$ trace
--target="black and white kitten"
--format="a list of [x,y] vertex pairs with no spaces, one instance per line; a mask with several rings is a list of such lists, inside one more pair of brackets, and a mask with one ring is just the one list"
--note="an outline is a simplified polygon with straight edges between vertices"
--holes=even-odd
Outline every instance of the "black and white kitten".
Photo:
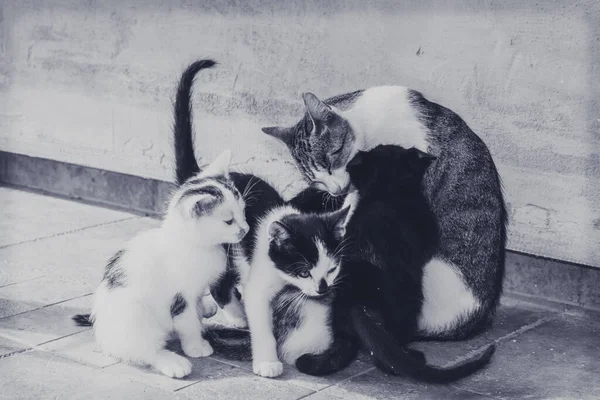
[[[437,219],[440,241],[435,254],[425,266],[423,278],[424,298],[418,325],[422,337],[437,339],[463,339],[479,331],[491,321],[501,296],[504,268],[507,217],[499,175],[487,147],[459,116],[450,110],[427,100],[419,92],[400,86],[381,86],[345,94],[322,101],[310,93],[303,94],[306,110],[304,117],[293,127],[277,127],[263,128],[264,132],[279,139],[286,144],[306,180],[334,195],[341,195],[347,192],[351,181],[346,166],[359,150],[366,151],[380,144],[394,144],[409,148],[414,147],[437,157],[425,174],[422,185],[425,198]],[[392,176],[388,184],[393,185],[396,181]]]
[[[452,368],[442,368],[426,365],[421,355],[405,347],[414,338],[418,330],[418,320],[423,304],[423,269],[435,254],[439,244],[439,235],[436,220],[421,190],[422,179],[434,157],[413,148],[407,150],[395,145],[380,145],[368,152],[359,151],[346,167],[356,192],[349,194],[346,200],[352,204],[346,227],[346,235],[350,244],[345,250],[343,267],[350,284],[343,304],[338,301],[336,313],[343,315],[336,318],[338,331],[343,331],[349,325],[353,325],[354,332],[371,356],[377,366],[389,373],[408,375],[420,380],[432,382],[448,382],[462,378],[487,364],[494,351],[492,347],[483,354]],[[303,356],[297,363],[299,370],[315,374],[330,372],[323,370],[332,366],[326,362],[328,358],[340,359],[344,357],[334,354],[340,346],[332,346],[326,353],[316,356]]]
[[[227,271],[211,289],[214,298],[237,327],[245,325],[236,286],[241,283],[251,334],[254,371],[259,375],[273,377],[281,375],[283,367],[280,359],[292,365],[301,354],[318,354],[329,348],[333,340],[330,312],[335,283],[340,271],[342,234],[347,210],[321,214],[302,213],[306,210],[318,210],[323,204],[323,193],[313,189],[305,190],[289,202],[285,202],[273,187],[255,175],[230,172],[229,179],[246,200],[245,216],[249,231],[237,248],[228,250],[229,262]],[[178,182],[185,182],[200,169],[195,157],[191,114],[191,89],[195,75],[203,69],[212,67],[215,63],[209,59],[192,63],[183,74],[178,89],[175,105],[174,139]],[[219,336],[219,332],[207,332],[209,340]]]

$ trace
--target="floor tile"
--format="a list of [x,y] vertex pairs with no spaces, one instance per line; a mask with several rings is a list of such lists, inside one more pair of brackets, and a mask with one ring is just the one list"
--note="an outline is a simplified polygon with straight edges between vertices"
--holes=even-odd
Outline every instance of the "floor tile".
[[72,314],[87,312],[91,306],[91,296],[87,296],[82,298],[72,300],[62,303],[17,315],[6,318],[0,320],[0,336],[29,346],[33,346],[64,337],[90,328],[76,326],[71,319]]
[[61,356],[93,367],[102,368],[118,363],[118,360],[103,354],[99,351],[95,349],[94,343],[93,330],[89,329],[82,332],[78,333],[41,345],[40,348],[47,351],[50,351]]
[[133,217],[127,213],[43,195],[0,186],[0,207],[3,213],[3,217],[0,221],[0,247],[51,236],[88,227]]
[[461,388],[472,390],[499,398],[513,399],[518,398],[561,398],[600,399],[600,381],[598,377],[600,370],[600,327],[598,323],[570,317],[563,317],[548,322],[505,342],[500,345],[492,362],[484,371],[466,379],[456,384]]
[[[313,390],[288,383],[280,379],[272,379],[259,377],[246,370],[228,365],[224,368],[217,368],[212,371],[208,369],[205,374],[205,379],[201,379],[192,385],[184,388],[177,392],[191,399],[200,400],[204,399],[211,400],[232,400],[263,399],[275,400],[280,399],[298,399],[315,392]],[[193,361],[195,370],[199,363],[206,361],[197,359]]]
[[30,347],[23,343],[0,336],[0,358],[9,354],[25,350],[26,348]]
[[401,377],[394,377],[386,375],[378,371],[372,371],[344,382],[338,385],[332,386],[307,398],[311,400],[340,399],[364,400],[371,399],[383,400],[402,399],[480,399],[490,398],[485,396],[477,394],[464,390],[442,385],[429,385],[416,383]]
[[58,236],[38,241],[0,249],[0,286],[11,284],[42,276],[48,276],[67,280],[73,282],[80,282],[90,292],[97,286],[102,276],[106,262],[135,234],[158,225],[158,221],[148,218],[137,218],[129,220],[88,229],[72,234]]
[[2,318],[22,312],[36,309],[67,300],[85,295],[91,292],[89,286],[65,276],[53,275],[46,276],[20,283],[0,288],[0,318]]
[[181,398],[181,396],[149,387],[130,380],[126,377],[117,377],[92,368],[82,365],[47,352],[37,351],[28,351],[17,355],[0,359],[0,370],[2,374],[0,381],[0,400],[37,400],[41,399],[102,400],[164,400]]
[[417,349],[424,351],[428,362],[434,365],[444,365],[449,364],[461,357],[463,357],[470,352],[495,341],[521,329],[535,323],[546,318],[551,318],[557,314],[544,310],[533,310],[503,305],[498,310],[492,327],[484,332],[469,340],[464,341],[442,342],[425,342],[415,343],[411,346]]

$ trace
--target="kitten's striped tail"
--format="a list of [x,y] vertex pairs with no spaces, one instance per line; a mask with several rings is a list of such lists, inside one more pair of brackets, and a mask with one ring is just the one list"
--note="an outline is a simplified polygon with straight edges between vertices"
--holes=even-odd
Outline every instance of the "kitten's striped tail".
[[252,356],[250,334],[248,330],[239,329],[226,327],[218,325],[211,325],[204,328],[203,336],[212,346],[215,354],[229,360],[242,361],[252,361]]
[[79,326],[93,326],[93,323],[91,319],[91,315],[89,314],[77,314],[72,317],[72,320]]
[[195,156],[194,145],[194,134],[192,124],[192,104],[191,99],[192,91],[192,87],[196,74],[203,69],[210,68],[216,64],[213,60],[208,59],[206,60],[198,60],[189,65],[182,75],[178,86],[174,108],[174,124],[173,128],[175,157],[176,165],[176,180],[179,185],[183,184],[186,180],[200,172],[200,168]]

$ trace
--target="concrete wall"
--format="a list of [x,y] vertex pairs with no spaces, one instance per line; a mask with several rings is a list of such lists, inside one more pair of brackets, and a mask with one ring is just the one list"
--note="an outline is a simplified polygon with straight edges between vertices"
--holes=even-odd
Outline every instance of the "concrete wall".
[[511,216],[510,249],[598,266],[600,262],[600,108],[600,5],[596,0],[570,1],[355,1],[339,2],[252,0],[245,1],[73,0],[2,0],[0,11],[0,149],[162,179],[172,178],[172,156],[170,146],[171,101],[178,75],[190,60],[212,56],[222,65],[198,79],[195,108],[199,153],[209,159],[226,147],[234,147],[236,163],[271,179],[289,194],[299,187],[298,176],[282,146],[259,132],[262,125],[294,122],[301,112],[300,93],[309,89],[322,97],[379,84],[400,84],[414,88],[459,113],[490,147],[503,177]]

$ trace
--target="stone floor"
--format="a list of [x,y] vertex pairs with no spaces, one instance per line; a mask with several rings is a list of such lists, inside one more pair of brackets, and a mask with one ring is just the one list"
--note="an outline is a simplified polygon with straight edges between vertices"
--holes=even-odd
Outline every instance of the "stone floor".
[[280,379],[265,379],[253,375],[248,364],[227,362],[213,357],[194,361],[193,375],[183,380],[171,379],[123,364],[93,351],[91,330],[73,325],[70,317],[73,313],[89,311],[92,291],[100,279],[105,261],[119,248],[124,240],[139,231],[156,225],[157,221],[126,213],[12,189],[0,187],[0,367],[0,399],[168,399],[172,398],[213,399],[428,399],[432,398],[537,399],[600,399],[600,318],[577,310],[568,310],[505,297],[493,329],[470,341],[455,343],[420,343],[416,346],[426,351],[429,361],[439,365],[449,365],[491,342],[499,344],[496,354],[489,368],[455,384],[445,386],[421,384],[404,378],[387,376],[374,369],[364,357],[342,372],[327,378],[306,377],[289,366]]

